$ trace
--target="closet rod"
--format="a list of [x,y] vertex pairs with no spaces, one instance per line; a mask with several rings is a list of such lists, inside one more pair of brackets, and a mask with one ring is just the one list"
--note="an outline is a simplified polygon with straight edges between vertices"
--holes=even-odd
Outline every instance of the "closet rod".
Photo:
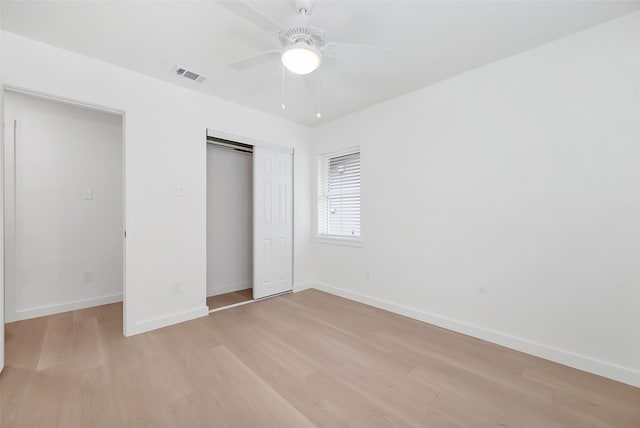
[[228,147],[216,144],[208,144],[208,145],[210,149],[227,151],[248,155],[253,155],[253,152],[240,149],[232,148],[233,147]]
[[214,138],[207,138],[207,144],[220,148],[242,152],[247,153],[253,153],[253,147],[249,145],[220,139]]

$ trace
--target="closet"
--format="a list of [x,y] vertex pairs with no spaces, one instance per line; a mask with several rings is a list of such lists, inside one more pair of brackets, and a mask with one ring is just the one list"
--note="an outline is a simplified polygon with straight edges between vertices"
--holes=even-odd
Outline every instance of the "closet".
[[212,130],[207,131],[207,305],[214,310],[290,291],[292,287],[293,251],[292,167],[293,163],[293,149],[269,144],[246,138],[233,136]]

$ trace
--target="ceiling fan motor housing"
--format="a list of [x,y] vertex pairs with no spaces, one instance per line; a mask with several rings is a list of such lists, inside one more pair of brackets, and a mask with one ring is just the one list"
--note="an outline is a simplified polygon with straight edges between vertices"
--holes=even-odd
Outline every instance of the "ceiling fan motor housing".
[[324,47],[326,43],[324,32],[317,29],[309,25],[309,15],[297,14],[287,18],[279,35],[279,40],[282,46],[286,48],[300,42],[303,42],[315,48],[320,49]]
[[323,33],[316,29],[311,27],[292,27],[287,30],[280,33],[279,39],[282,46],[287,47],[299,42],[304,42],[311,46],[319,49],[325,46],[326,42]]

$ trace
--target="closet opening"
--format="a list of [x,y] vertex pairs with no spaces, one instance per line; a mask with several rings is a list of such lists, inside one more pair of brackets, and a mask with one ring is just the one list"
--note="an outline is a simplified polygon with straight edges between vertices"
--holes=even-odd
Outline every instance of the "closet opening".
[[207,305],[210,311],[251,301],[253,300],[253,146],[219,138],[207,137]]
[[290,292],[293,286],[293,148],[276,145],[207,129],[207,304],[211,312]]

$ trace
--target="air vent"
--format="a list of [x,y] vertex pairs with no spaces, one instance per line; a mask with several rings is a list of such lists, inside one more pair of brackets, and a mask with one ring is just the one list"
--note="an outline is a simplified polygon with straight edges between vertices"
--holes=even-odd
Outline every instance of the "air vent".
[[173,71],[177,75],[200,83],[204,81],[206,77],[196,72],[192,71],[180,66],[176,66]]

